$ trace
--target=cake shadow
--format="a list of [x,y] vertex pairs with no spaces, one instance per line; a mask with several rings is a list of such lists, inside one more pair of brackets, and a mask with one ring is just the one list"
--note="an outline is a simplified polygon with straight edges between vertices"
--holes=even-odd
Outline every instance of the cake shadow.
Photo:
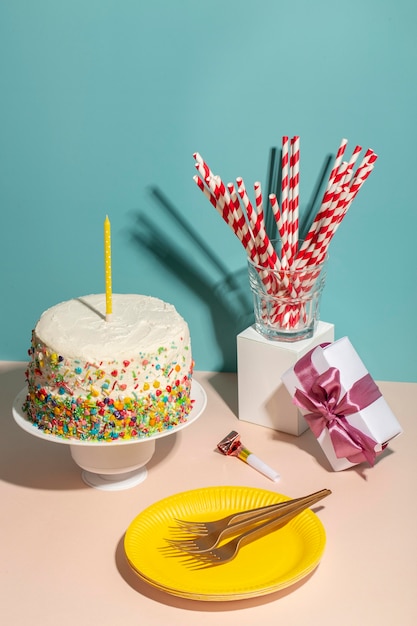
[[[27,363],[16,364],[0,368],[0,386],[2,435],[0,439],[0,479],[8,483],[33,489],[60,490],[91,489],[82,479],[82,469],[76,464],[71,455],[70,446],[52,441],[48,441],[32,435],[19,427],[13,417],[12,409],[15,398],[25,386],[25,372],[27,368]],[[150,471],[165,459],[172,454],[176,444],[177,433],[173,432],[169,436],[156,439],[155,453],[145,466]]]
[[72,460],[68,446],[45,441],[31,435],[20,428],[13,419],[12,408],[15,398],[25,386],[25,371],[28,366],[25,362],[0,371],[0,392],[2,411],[1,419],[2,429],[2,435],[0,439],[0,480],[17,485],[35,489],[63,490],[88,488],[82,481],[80,471]]

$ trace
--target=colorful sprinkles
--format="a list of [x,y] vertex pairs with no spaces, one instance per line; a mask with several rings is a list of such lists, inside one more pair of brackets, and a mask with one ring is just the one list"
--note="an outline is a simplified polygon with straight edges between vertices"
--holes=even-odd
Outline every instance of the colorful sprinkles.
[[[27,372],[28,394],[23,408],[31,422],[46,433],[66,438],[75,438],[79,440],[112,441],[119,439],[145,438],[170,429],[186,421],[192,407],[190,396],[193,368],[189,345],[160,347],[155,355],[143,354],[118,362],[83,363],[76,359],[68,359],[49,350],[33,333],[29,354],[31,358]],[[171,360],[174,353],[178,360]]]

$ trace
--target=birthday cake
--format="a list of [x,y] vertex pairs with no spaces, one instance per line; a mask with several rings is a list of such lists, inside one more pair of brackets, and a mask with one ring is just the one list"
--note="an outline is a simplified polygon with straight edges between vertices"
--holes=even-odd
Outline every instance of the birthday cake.
[[128,294],[113,294],[113,312],[111,321],[106,321],[104,294],[76,298],[53,306],[42,314],[32,334],[29,363],[26,374],[28,389],[24,410],[29,420],[43,432],[71,439],[101,441],[150,437],[186,421],[192,406],[190,396],[193,368],[190,337],[188,325],[173,306],[153,297]]

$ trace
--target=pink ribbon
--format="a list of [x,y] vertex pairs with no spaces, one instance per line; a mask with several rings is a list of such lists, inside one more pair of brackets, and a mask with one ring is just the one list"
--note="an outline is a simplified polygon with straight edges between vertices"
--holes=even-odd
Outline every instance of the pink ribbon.
[[[294,403],[308,412],[305,418],[314,435],[318,438],[324,429],[327,427],[337,458],[346,458],[352,463],[357,464],[366,460],[373,467],[376,455],[375,448],[377,442],[353,426],[347,421],[345,416],[356,413],[370,405],[382,395],[369,373],[354,383],[352,387],[341,397],[342,391],[340,380],[340,372],[337,368],[331,367],[320,375],[314,366],[311,357],[315,347],[295,364],[294,371],[304,390],[297,388],[294,397]],[[324,347],[329,344],[320,344]]]

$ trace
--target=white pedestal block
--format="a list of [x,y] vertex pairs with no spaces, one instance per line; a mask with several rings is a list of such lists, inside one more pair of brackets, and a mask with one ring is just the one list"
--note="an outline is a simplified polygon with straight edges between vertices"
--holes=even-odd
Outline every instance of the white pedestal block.
[[308,427],[301,413],[293,403],[290,394],[281,380],[281,375],[295,364],[303,355],[316,346],[322,343],[334,341],[334,325],[320,321],[312,338],[291,343],[268,340],[263,337],[251,326],[240,333],[237,337],[238,399],[238,416],[240,420],[257,424],[297,436],[303,433]]

